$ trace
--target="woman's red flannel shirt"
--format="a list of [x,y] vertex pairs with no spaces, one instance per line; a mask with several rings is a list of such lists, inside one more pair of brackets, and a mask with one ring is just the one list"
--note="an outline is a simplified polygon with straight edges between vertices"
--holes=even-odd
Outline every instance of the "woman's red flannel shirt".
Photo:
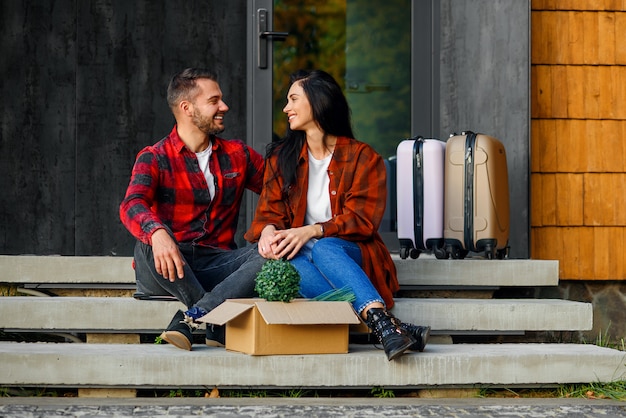
[[[382,157],[367,144],[344,137],[339,137],[328,170],[330,181],[329,190],[332,214],[332,218],[323,224],[325,237],[333,236],[357,243],[361,249],[363,262],[363,270],[370,279],[384,300],[388,309],[394,306],[393,295],[399,288],[395,265],[377,230],[382,219],[386,203],[386,171]],[[284,198],[281,194],[283,179],[274,175],[277,171],[277,156],[273,155],[266,163],[263,190],[260,196],[254,220],[244,237],[251,242],[257,242],[265,225],[271,224],[280,229],[303,226],[306,214],[309,163],[306,143],[300,154],[297,172],[297,184],[293,185],[288,196]]]
[[178,242],[230,249],[237,248],[234,239],[242,199],[246,188],[256,193],[261,192],[264,162],[262,156],[239,140],[226,140],[215,137],[212,143],[212,153],[209,164],[211,172],[215,179],[215,195],[212,202],[206,180],[198,165],[196,155],[186,147],[178,135],[176,125],[168,136],[154,145],[140,151],[135,162],[126,195],[120,206],[120,219],[135,238],[150,245],[152,233],[166,225],[173,233]]

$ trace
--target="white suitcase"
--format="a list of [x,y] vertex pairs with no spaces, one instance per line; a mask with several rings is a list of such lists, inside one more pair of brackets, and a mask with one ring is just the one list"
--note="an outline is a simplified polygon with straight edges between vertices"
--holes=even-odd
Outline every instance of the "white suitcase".
[[438,139],[426,139],[420,136],[401,141],[397,148],[397,227],[401,258],[405,259],[409,256],[414,259],[418,258],[421,252],[425,251],[433,253],[438,258],[446,258],[446,253],[443,247],[444,191],[444,172],[446,143]]

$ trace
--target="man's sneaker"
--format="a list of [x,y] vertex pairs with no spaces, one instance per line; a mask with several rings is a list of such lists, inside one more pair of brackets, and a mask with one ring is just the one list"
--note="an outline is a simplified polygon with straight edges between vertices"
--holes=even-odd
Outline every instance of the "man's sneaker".
[[207,346],[216,347],[225,347],[225,326],[216,325],[206,323],[206,336],[205,341]]
[[401,322],[400,327],[413,337],[417,341],[408,348],[411,350],[416,351],[423,352],[426,345],[428,341],[430,336],[430,332],[431,328],[428,326],[420,326],[408,323]]
[[202,308],[195,306],[186,311],[184,314],[188,321],[190,320],[195,323],[198,323],[198,319],[206,315],[208,312]]
[[178,310],[165,331],[159,336],[166,342],[173,345],[178,348],[190,351],[193,343],[193,338],[192,331],[193,333],[192,320],[186,318],[184,313],[180,310]]

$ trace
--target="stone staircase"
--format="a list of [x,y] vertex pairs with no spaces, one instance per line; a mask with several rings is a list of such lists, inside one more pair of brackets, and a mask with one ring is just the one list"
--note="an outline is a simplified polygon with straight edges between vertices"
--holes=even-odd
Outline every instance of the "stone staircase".
[[[589,344],[539,343],[463,344],[453,343],[458,336],[491,335],[518,335],[521,340],[528,331],[583,331],[592,329],[592,304],[554,299],[500,299],[491,297],[498,289],[558,286],[558,262],[541,260],[438,260],[422,255],[418,260],[395,258],[402,289],[393,312],[404,320],[432,326],[433,338],[424,352],[407,354],[398,361],[388,362],[380,349],[369,343],[353,343],[348,354],[273,356],[250,356],[196,343],[190,353],[170,346],[151,344],[181,305],[178,301],[141,301],[133,299],[134,278],[129,257],[0,256],[0,281],[9,292],[27,296],[0,297],[0,327],[6,335],[27,335],[29,342],[0,341],[0,386],[32,386],[63,387],[107,391],[95,396],[109,396],[112,390],[121,390],[125,396],[139,388],[210,388],[214,387],[277,388],[366,388],[376,386],[392,388],[492,387],[541,386],[570,383],[605,382],[624,379],[626,375],[626,353]],[[61,343],[33,342],[34,336],[61,334]]]

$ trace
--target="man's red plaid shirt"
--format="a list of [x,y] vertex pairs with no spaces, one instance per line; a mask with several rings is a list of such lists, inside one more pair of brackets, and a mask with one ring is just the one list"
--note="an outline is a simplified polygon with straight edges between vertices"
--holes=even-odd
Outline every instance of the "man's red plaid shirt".
[[240,140],[226,140],[216,137],[212,138],[212,153],[209,164],[210,170],[215,179],[215,197],[211,200],[206,180],[198,165],[196,155],[187,149],[178,135],[176,125],[168,136],[154,145],[140,151],[135,162],[126,195],[120,206],[120,219],[135,238],[150,245],[152,232],[164,227],[170,228],[178,242],[230,249],[236,248],[234,238],[245,188],[259,194],[262,187],[264,162],[263,157]]

